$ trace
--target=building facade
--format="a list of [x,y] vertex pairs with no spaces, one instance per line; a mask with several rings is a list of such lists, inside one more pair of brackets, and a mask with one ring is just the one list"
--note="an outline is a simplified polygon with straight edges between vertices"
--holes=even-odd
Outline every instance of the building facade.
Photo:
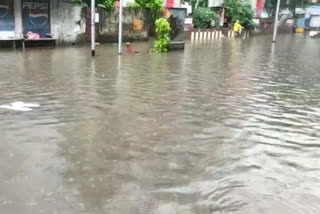
[[23,39],[28,32],[31,32],[39,34],[41,38],[46,38],[50,37],[63,42],[71,42],[73,43],[82,40],[85,34],[85,25],[86,19],[83,5],[73,2],[73,0],[0,0],[0,40],[6,40]]

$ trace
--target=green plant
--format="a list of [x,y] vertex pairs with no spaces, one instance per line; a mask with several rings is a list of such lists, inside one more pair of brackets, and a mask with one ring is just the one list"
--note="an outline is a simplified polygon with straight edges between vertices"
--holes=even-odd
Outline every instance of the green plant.
[[155,21],[156,30],[155,30],[157,37],[157,39],[154,44],[153,51],[157,53],[167,52],[167,48],[170,40],[169,38],[169,34],[170,30],[171,30],[170,25],[166,19],[164,18],[160,18]]
[[208,8],[198,7],[200,8],[195,9],[195,11],[193,13],[193,20],[196,28],[206,28],[210,27],[210,24],[212,20],[216,20],[215,21],[218,19],[218,15],[214,12]]
[[163,1],[161,0],[135,0],[134,5],[136,7],[144,8],[149,10],[155,13],[161,13],[163,10],[163,5],[162,7]]
[[126,5],[126,7],[133,8],[141,8],[140,5],[139,5],[135,2],[128,2]]
[[[116,0],[97,0],[96,2],[96,6],[101,7],[99,8],[103,8],[110,11],[111,10],[114,8],[114,4]],[[91,4],[91,0],[73,0],[73,2],[82,3],[84,3],[90,6]]]
[[101,2],[99,3],[104,6],[105,9],[109,11],[113,9],[114,7],[114,3],[117,1],[115,0],[101,0],[97,2]]
[[255,24],[252,19],[253,19],[254,15],[254,12],[250,4],[246,2],[241,3],[236,0],[225,0],[224,2],[224,6],[227,8],[226,13],[226,17],[228,18],[229,24],[231,21],[231,24],[239,20],[240,24],[246,28],[247,29],[254,29],[256,25]]

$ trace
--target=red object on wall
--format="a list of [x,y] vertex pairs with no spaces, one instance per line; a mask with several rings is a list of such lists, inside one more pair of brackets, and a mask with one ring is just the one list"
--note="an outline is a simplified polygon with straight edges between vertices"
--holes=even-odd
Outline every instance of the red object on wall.
[[259,16],[260,16],[261,13],[263,9],[263,0],[257,0],[256,9],[256,15]]
[[163,16],[166,16],[167,12],[167,9],[165,5],[163,12]]
[[173,8],[174,6],[174,0],[167,0],[166,4],[166,8]]

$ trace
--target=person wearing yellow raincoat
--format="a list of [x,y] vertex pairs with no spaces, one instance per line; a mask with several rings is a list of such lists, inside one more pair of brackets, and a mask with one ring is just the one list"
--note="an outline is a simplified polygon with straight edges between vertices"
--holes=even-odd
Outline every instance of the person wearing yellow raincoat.
[[241,31],[244,27],[240,24],[238,20],[234,23],[233,28],[233,30],[236,35],[239,36],[241,32]]

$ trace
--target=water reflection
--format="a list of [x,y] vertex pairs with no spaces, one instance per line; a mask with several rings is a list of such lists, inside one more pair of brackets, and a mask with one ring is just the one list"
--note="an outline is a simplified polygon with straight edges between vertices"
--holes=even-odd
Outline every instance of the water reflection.
[[138,54],[116,56],[116,46],[106,45],[99,48],[97,57],[93,60],[86,48],[78,48],[1,53],[7,60],[1,62],[0,82],[1,90],[1,103],[10,103],[18,100],[42,104],[39,111],[21,113],[1,111],[0,132],[2,139],[0,146],[0,213],[128,213],[132,214],[149,213],[160,214],[181,213],[315,213],[319,208],[319,168],[317,159],[319,155],[319,85],[318,62],[319,49],[315,49],[316,41],[297,36],[293,37],[279,36],[280,43],[272,46],[270,38],[260,37],[244,40],[224,40],[203,44],[189,44],[184,52],[172,52],[162,55],[147,54],[150,43],[133,44]]

